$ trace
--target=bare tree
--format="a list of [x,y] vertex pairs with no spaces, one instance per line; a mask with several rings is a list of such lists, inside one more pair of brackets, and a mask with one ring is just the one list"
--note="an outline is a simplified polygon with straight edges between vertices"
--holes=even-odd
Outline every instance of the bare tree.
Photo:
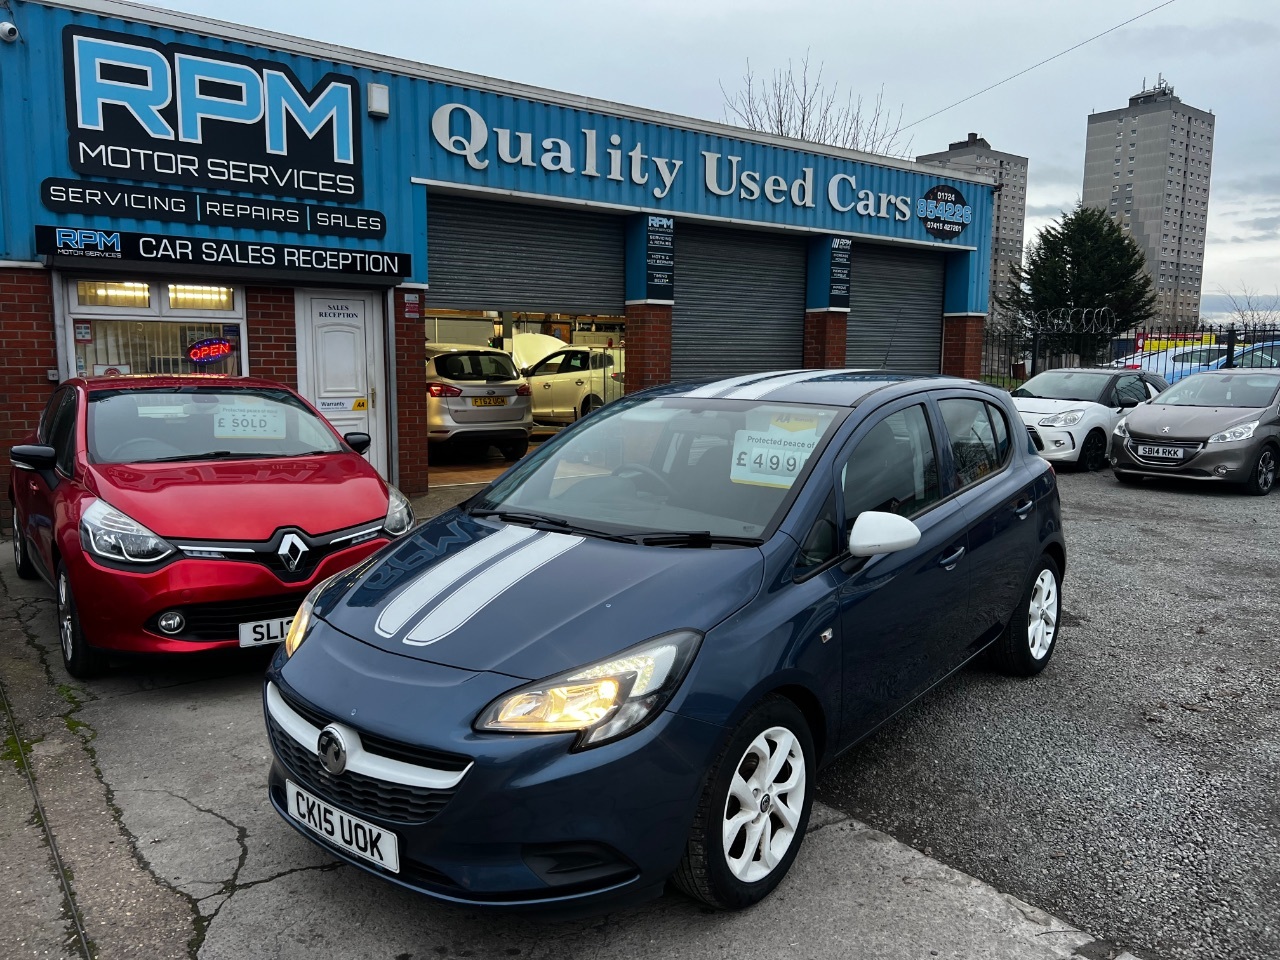
[[726,121],[752,130],[865,152],[904,157],[909,155],[912,140],[901,143],[903,109],[900,105],[896,113],[884,104],[883,83],[872,102],[848,92],[841,97],[838,83],[825,84],[823,64],[811,65],[809,51],[797,64],[788,60],[785,68],[776,68],[767,78],[756,75],[748,59],[740,90],[730,93],[721,82]]
[[1240,293],[1232,293],[1219,287],[1221,293],[1229,299],[1231,321],[1239,325],[1252,326],[1272,326],[1280,324],[1280,293],[1266,295],[1242,283]]

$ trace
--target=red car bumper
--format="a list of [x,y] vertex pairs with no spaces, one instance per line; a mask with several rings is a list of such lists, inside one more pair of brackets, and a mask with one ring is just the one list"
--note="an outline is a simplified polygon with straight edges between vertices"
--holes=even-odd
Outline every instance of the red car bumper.
[[[384,536],[326,555],[306,580],[284,583],[265,566],[256,562],[183,558],[151,571],[128,571],[101,566],[79,550],[67,556],[68,571],[85,639],[92,648],[133,653],[183,653],[240,647],[238,624],[291,617],[308,591],[319,582],[365,559],[390,541]],[[174,637],[158,632],[157,617],[173,609],[182,614],[187,626]]]

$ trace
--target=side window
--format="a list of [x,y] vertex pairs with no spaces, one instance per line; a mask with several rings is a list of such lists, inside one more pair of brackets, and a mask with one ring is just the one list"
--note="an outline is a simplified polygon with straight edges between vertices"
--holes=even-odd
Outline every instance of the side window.
[[1140,403],[1148,398],[1147,392],[1140,377],[1135,375],[1127,375],[1119,378],[1115,387],[1115,396],[1117,405],[1132,404]]
[[563,363],[567,361],[567,356],[563,353],[555,353],[546,358],[534,365],[530,372],[530,376],[543,376],[555,374],[561,371]]
[[62,388],[53,393],[42,413],[37,428],[37,442],[48,446],[53,419],[63,399],[70,392],[70,388]]
[[845,508],[846,533],[861,512],[871,510],[896,513],[906,517],[916,514],[941,498],[936,452],[925,408],[915,405],[889,415],[874,426],[861,440],[842,469],[841,482]]
[[1010,448],[1010,435],[1008,422],[1003,411],[994,404],[987,404],[987,412],[993,428],[995,445],[999,461],[1001,465],[1008,459]]
[[565,355],[560,367],[559,372],[563,373],[572,372],[580,372],[586,370],[589,359],[589,354],[584,352],[573,352]]
[[49,445],[53,447],[56,453],[56,465],[63,474],[70,477],[74,474],[75,431],[77,398],[74,390],[69,389],[65,392],[52,421],[49,434]]
[[949,436],[958,486],[965,487],[977,482],[1000,467],[1002,460],[990,418],[988,405],[981,400],[966,398],[940,399],[939,404]]

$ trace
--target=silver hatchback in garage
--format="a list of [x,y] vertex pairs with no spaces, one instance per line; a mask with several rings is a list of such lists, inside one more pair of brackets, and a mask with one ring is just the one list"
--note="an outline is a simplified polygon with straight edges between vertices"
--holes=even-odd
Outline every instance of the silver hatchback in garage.
[[432,442],[471,443],[478,447],[496,446],[507,460],[517,460],[527,452],[532,426],[530,387],[516,370],[510,355],[493,348],[463,344],[429,343],[427,347],[428,438]]

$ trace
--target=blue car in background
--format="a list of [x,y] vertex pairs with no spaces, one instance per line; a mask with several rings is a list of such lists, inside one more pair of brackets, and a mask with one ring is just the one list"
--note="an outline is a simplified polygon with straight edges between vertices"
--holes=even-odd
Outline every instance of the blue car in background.
[[432,898],[481,907],[593,907],[660,894],[667,881],[716,909],[741,909],[764,898],[785,876],[805,836],[819,769],[985,650],[1008,674],[1030,676],[1042,671],[1057,647],[1065,550],[1054,470],[1034,451],[1008,394],[970,381],[858,371],[802,370],[646,390],[603,407],[550,440],[464,504],[422,525],[399,543],[311,591],[267,673],[263,706],[272,750],[269,799],[288,823],[335,856]]
[[[1280,367],[1280,339],[1251,345],[1242,348],[1235,353],[1233,366],[1240,369],[1275,368]],[[1207,370],[1218,370],[1226,367],[1226,357],[1221,357],[1203,368]]]

